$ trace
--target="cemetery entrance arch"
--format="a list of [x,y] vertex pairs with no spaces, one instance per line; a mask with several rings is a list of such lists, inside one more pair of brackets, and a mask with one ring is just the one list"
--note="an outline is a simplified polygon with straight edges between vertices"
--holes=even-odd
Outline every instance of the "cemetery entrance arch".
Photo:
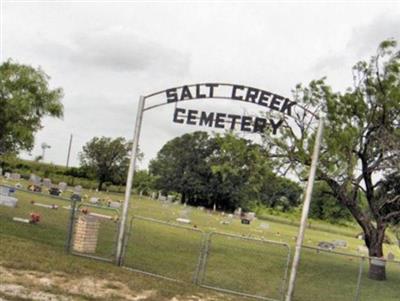
[[[116,261],[119,266],[123,263],[125,234],[127,226],[127,218],[132,185],[134,177],[141,128],[144,112],[169,104],[176,104],[172,120],[176,123],[204,126],[215,128],[237,130],[248,132],[263,132],[267,130],[273,135],[277,133],[285,118],[299,119],[302,114],[309,114],[318,119],[319,123],[310,172],[304,198],[303,210],[292,268],[286,300],[290,301],[292,297],[304,234],[310,203],[319,151],[320,144],[322,137],[323,121],[311,111],[286,97],[261,89],[242,85],[223,83],[201,83],[175,87],[160,91],[140,97],[138,107],[129,169],[127,178],[125,196],[118,236],[116,254]],[[204,99],[224,99],[254,104],[260,106],[271,118],[244,116],[222,112],[207,112],[176,107],[180,102],[192,100],[200,101]]]

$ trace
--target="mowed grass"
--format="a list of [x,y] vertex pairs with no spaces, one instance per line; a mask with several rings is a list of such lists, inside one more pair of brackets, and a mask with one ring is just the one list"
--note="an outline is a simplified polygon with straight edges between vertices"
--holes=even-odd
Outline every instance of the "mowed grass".
[[[289,244],[293,253],[294,237],[297,233],[297,227],[276,222],[255,220],[250,226],[241,224],[239,220],[230,218],[226,215],[208,213],[202,210],[175,204],[162,203],[152,199],[133,197],[131,205],[130,215],[144,216],[176,224],[176,218],[181,217],[191,218],[191,229],[175,227],[137,218],[133,220],[126,252],[125,265],[137,269],[190,283],[198,266],[203,237],[201,233],[222,232],[263,240],[271,240]],[[283,245],[273,244],[263,241],[251,241],[220,234],[212,234],[207,260],[202,280],[204,285],[277,299],[281,299],[282,295],[288,251]],[[69,202],[61,201],[38,194],[18,192],[19,208],[0,207],[0,234],[36,241],[42,245],[47,245],[60,250],[65,246],[70,210],[60,208],[69,205]],[[360,260],[355,257],[304,249],[298,275],[295,297],[298,301],[314,300],[319,301],[354,300]],[[360,300],[373,301],[398,301],[400,294],[400,264],[388,263],[387,270],[388,280],[383,282],[372,281],[366,278],[369,263],[365,262],[361,285]],[[347,240],[348,247],[339,251],[356,255],[356,247],[364,244],[350,235],[340,235],[307,228],[305,244],[316,246],[319,241],[331,241],[337,239]],[[117,223],[111,221],[101,221],[98,248],[95,255],[110,259],[114,257],[115,236]],[[13,216],[28,218],[31,211],[41,213],[42,221],[36,225],[23,224],[12,221]],[[43,203],[60,205],[57,210],[38,207],[31,204],[31,200]],[[385,245],[385,251],[391,250],[399,259],[400,255],[398,247]],[[104,209],[89,208],[89,210],[104,214],[114,214]],[[349,228],[347,232],[355,234],[360,230]],[[230,224],[221,224],[222,220]],[[337,227],[342,233],[343,227]]]

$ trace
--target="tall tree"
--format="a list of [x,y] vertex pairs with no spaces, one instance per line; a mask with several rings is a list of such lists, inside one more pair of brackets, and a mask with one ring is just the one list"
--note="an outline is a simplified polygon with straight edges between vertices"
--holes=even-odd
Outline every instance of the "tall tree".
[[83,146],[83,150],[79,155],[82,168],[92,173],[98,179],[98,190],[102,190],[103,183],[108,181],[120,183],[126,177],[127,169],[129,162],[130,143],[125,140],[124,138],[120,137],[114,139],[106,137],[93,137],[87,144]]
[[[282,196],[287,198],[286,206],[293,206],[296,202],[300,193],[298,186],[286,179],[278,178],[272,171],[267,155],[260,146],[255,144],[248,140],[239,138],[232,134],[218,135],[211,137],[205,132],[194,132],[174,139],[166,143],[157,155],[156,159],[152,160],[150,166],[150,173],[156,177],[155,186],[165,192],[179,192],[182,196],[182,201],[192,205],[205,206],[209,208],[216,207],[222,210],[232,210],[238,207],[248,209],[260,203],[268,205],[269,198],[277,198],[273,203],[278,204]],[[282,187],[288,188],[282,191]]]
[[[395,41],[385,41],[380,44],[376,55],[371,58],[369,62],[358,62],[354,68],[354,87],[349,89],[344,93],[333,93],[331,88],[322,80],[312,81],[308,87],[297,86],[293,94],[296,101],[307,109],[315,112],[324,111],[326,115],[324,137],[317,172],[317,179],[325,182],[330,188],[337,201],[348,209],[365,234],[365,242],[371,257],[383,257],[383,243],[385,232],[390,222],[400,219],[400,211],[393,210],[393,198],[386,194],[379,193],[385,182],[380,180],[382,174],[399,167],[400,151],[400,57]],[[303,179],[311,164],[311,153],[315,138],[314,118],[305,113],[298,113],[296,121],[297,129],[292,129],[293,122],[286,121],[287,127],[282,128],[281,137],[277,139],[264,134],[266,144],[275,155],[276,162],[282,167],[289,167]],[[386,279],[385,267],[376,265],[371,261],[369,275],[370,279],[382,280]],[[363,197],[367,202],[362,202]]]
[[47,116],[56,117],[62,117],[63,113],[63,107],[61,101],[63,94],[62,88],[50,89],[48,82],[50,78],[41,68],[36,69],[9,60],[0,65],[0,155],[7,153],[17,153],[22,150],[32,150],[34,143],[34,134],[42,128],[41,122],[43,117]]
[[193,133],[187,134],[173,139],[166,143],[158,153],[156,158],[150,162],[149,170],[156,178],[155,183],[156,187],[165,193],[173,191],[178,192],[182,195],[182,201],[193,204],[202,199],[205,199],[206,188],[207,182],[211,172],[207,159],[213,150],[210,144],[209,135],[205,132],[198,131]]

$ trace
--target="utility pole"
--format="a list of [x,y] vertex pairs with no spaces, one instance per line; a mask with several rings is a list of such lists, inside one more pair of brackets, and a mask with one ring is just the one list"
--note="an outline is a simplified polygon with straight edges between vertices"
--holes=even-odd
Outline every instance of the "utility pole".
[[71,133],[70,137],[68,151],[66,165],[67,169],[69,166],[70,155],[71,149],[73,136]]

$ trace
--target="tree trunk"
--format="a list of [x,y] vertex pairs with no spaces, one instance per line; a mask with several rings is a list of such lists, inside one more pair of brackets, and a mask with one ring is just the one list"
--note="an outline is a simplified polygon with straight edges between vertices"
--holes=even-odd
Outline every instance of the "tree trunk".
[[102,184],[105,182],[102,180],[100,180],[98,186],[98,191],[101,191],[102,189]]
[[368,278],[375,280],[381,281],[386,280],[386,271],[385,262],[383,259],[383,243],[385,232],[386,226],[381,225],[378,221],[378,227],[369,229],[365,235],[365,241],[367,246],[369,250],[369,256],[373,258],[369,262],[369,267]]

